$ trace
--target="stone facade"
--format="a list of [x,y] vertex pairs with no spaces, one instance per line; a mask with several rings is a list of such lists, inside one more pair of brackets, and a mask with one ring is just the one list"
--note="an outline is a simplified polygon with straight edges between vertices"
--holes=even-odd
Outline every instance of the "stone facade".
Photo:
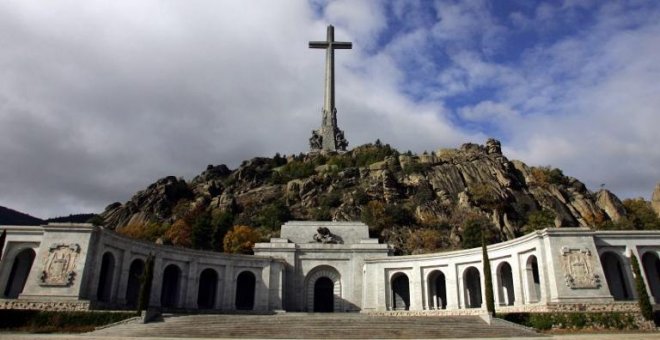
[[[381,314],[404,315],[472,315],[485,313],[485,297],[482,257],[480,248],[412,256],[391,256],[388,246],[369,238],[367,225],[353,222],[289,222],[282,226],[281,236],[255,245],[255,255],[233,255],[174,247],[133,240],[104,229],[85,224],[53,224],[29,227],[5,226],[7,237],[0,264],[0,308],[56,310],[129,309],[135,306],[139,289],[139,277],[149,254],[154,255],[154,277],[150,301],[151,306],[168,310],[201,310],[229,312],[244,310],[255,312],[289,311],[332,312],[358,311]],[[488,247],[493,280],[496,309],[501,312],[602,311],[636,312],[634,281],[630,265],[631,254],[638,257],[652,304],[660,303],[660,231],[594,231],[583,228],[552,228],[534,232],[519,238]]]

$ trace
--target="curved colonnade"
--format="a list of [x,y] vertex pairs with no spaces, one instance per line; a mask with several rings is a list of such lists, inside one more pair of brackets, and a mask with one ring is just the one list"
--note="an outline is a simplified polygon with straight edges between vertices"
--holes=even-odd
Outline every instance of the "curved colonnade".
[[[3,302],[49,300],[87,301],[90,308],[134,308],[138,303],[141,283],[149,253],[154,255],[153,285],[150,294],[150,306],[174,310],[263,311],[281,310],[319,312],[332,312],[358,310],[367,312],[485,310],[485,282],[481,248],[413,256],[372,256],[388,250],[372,242],[363,242],[358,245],[297,243],[276,239],[255,248],[256,252],[269,255],[233,255],[158,245],[129,239],[112,232],[89,226],[56,226],[18,227],[10,229],[0,265],[0,290]],[[598,232],[582,229],[566,230],[555,229],[540,231],[488,247],[495,303],[498,309],[504,311],[542,310],[554,304],[605,304],[615,302],[631,302],[637,298],[631,266],[631,255],[637,256],[652,303],[660,303],[660,232]]]

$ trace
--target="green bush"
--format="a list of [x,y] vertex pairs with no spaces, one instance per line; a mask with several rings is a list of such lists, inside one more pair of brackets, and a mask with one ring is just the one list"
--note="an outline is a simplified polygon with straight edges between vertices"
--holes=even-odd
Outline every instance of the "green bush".
[[93,330],[96,327],[120,321],[134,316],[134,313],[126,312],[117,313],[115,312],[61,312],[45,311],[23,310],[0,310],[0,329],[4,330],[23,331],[34,333],[67,332],[85,332]]
[[533,314],[531,315],[529,320],[530,324],[529,326],[539,330],[547,330],[551,329],[554,323],[554,321],[551,314],[539,313],[541,314]]
[[508,321],[534,328],[538,330],[548,330],[553,328],[560,329],[582,329],[587,328],[606,329],[633,330],[638,328],[633,313],[610,312],[606,313],[589,313],[572,312],[568,313],[511,313],[498,316]]

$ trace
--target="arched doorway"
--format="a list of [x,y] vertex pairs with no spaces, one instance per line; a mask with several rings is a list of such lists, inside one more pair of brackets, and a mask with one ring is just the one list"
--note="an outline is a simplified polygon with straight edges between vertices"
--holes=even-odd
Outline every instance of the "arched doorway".
[[628,300],[632,298],[632,295],[626,277],[623,265],[619,256],[612,252],[604,252],[600,257],[605,276],[610,292],[615,300]]
[[238,275],[237,279],[236,294],[235,305],[237,310],[252,310],[254,307],[255,294],[256,280],[255,276],[252,272],[248,271],[244,271]]
[[410,302],[409,281],[408,277],[404,273],[399,273],[394,275],[391,282],[392,294],[392,310],[408,310],[410,306]]
[[321,277],[317,279],[314,285],[314,312],[334,312],[334,282],[330,278],[326,277]]
[[506,262],[502,262],[499,266],[497,273],[498,285],[498,294],[500,305],[507,305],[509,306],[514,305],[515,300],[514,285],[513,287],[512,269],[510,265]]
[[306,300],[305,305],[307,311],[322,312],[329,312],[342,311],[343,306],[341,298],[342,297],[341,280],[339,272],[331,266],[324,265],[315,268],[308,273],[305,279],[305,296]]
[[480,308],[482,304],[482,298],[481,287],[480,274],[478,270],[474,267],[468,267],[465,271],[463,276],[464,288],[465,304],[466,308]]
[[114,256],[109,252],[105,252],[102,258],[102,262],[100,271],[99,276],[99,280],[97,290],[97,300],[104,302],[111,302],[112,288],[113,278],[114,274],[115,262]]
[[428,298],[429,300],[428,305],[429,309],[446,309],[447,300],[446,295],[446,281],[445,276],[443,272],[439,270],[435,270],[429,274],[427,283],[428,289]]
[[538,263],[535,254],[528,257],[526,264],[526,271],[527,291],[528,303],[534,303],[539,302],[541,297],[540,282],[540,278],[538,268]]
[[145,263],[140,259],[136,259],[130,264],[128,279],[127,283],[126,298],[127,305],[130,307],[136,307],[138,303],[139,296],[141,284],[140,279],[144,272],[145,267]]
[[23,250],[22,250],[14,257],[14,261],[12,265],[11,270],[4,294],[5,297],[11,299],[16,299],[22,293],[33,264],[35,256],[36,255],[33,249],[28,248]]
[[647,282],[653,296],[655,303],[660,303],[660,260],[657,254],[653,252],[646,252],[642,257],[642,261],[647,280]]
[[171,264],[165,268],[163,275],[162,285],[161,292],[161,307],[177,307],[179,299],[179,290],[181,271],[177,265]]
[[197,302],[198,308],[203,309],[210,309],[214,308],[215,304],[216,295],[218,280],[218,275],[216,271],[210,268],[208,268],[201,272],[199,281],[198,296]]

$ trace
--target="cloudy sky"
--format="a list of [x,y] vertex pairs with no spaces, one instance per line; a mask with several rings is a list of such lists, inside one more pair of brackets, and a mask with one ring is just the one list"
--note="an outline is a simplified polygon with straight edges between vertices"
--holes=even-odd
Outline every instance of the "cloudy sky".
[[108,203],[125,200],[162,176],[173,175],[190,179],[210,165],[224,163],[234,169],[242,160],[258,156],[307,152],[310,132],[321,124],[324,51],[306,48],[309,40],[324,40],[326,25],[334,24],[336,40],[353,41],[353,49],[336,51],[338,121],[352,147],[379,139],[404,151],[421,152],[456,146],[468,141],[482,143],[490,136],[500,139],[506,156],[534,165],[552,165],[585,182],[592,191],[604,185],[622,198],[648,196],[660,178],[660,8],[658,1],[407,1],[303,0],[259,1],[56,1],[7,0],[0,2],[0,204],[43,218],[85,212],[101,212]]

